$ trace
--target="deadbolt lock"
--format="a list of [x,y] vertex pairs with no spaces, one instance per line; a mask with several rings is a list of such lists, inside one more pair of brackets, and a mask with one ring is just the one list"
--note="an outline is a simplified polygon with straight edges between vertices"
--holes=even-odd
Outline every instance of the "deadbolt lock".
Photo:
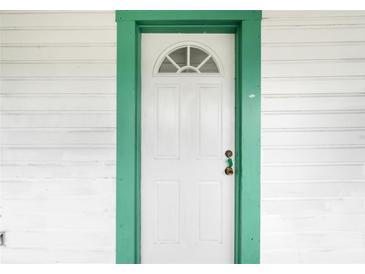
[[231,158],[233,156],[233,152],[231,150],[227,150],[225,151],[225,155],[227,158]]

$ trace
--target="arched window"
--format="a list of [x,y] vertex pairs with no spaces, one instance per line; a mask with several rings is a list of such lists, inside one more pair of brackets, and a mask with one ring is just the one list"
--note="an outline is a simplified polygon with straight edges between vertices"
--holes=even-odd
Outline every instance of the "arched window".
[[217,64],[215,59],[212,54],[201,48],[197,46],[193,45],[184,45],[173,49],[166,54],[162,59],[162,61],[159,65],[157,72],[160,73],[220,73],[219,67]]

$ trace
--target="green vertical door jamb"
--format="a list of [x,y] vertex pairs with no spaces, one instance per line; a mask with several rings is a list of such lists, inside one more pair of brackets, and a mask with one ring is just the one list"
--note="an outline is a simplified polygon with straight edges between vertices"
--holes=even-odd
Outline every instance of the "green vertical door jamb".
[[135,27],[136,29],[135,21],[124,21],[120,20],[117,26],[117,107],[117,126],[117,161],[116,210],[116,263],[138,263],[138,231],[136,219],[138,215],[137,198],[136,192],[137,188],[138,152],[137,148],[138,144],[137,132],[136,109],[137,92],[136,73],[137,41]]
[[238,249],[240,251],[237,257],[237,263],[249,263],[253,264],[260,263],[260,141],[261,105],[261,20],[249,20],[247,21],[242,21],[242,24],[239,35],[241,39],[239,62],[241,64],[240,68],[241,79],[240,83],[241,89],[241,96],[240,100],[242,105],[241,122],[241,135],[239,140],[241,144],[240,178],[240,195],[241,199],[239,207],[240,216],[239,216],[240,236],[237,244],[240,245]]

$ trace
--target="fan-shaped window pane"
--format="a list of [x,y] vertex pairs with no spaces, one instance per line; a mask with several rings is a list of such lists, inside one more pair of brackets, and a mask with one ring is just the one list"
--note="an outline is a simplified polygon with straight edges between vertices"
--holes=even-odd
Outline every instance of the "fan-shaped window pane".
[[167,58],[165,58],[160,67],[159,70],[160,73],[176,73],[177,71],[176,65],[175,67]]
[[196,67],[198,67],[208,56],[208,54],[202,50],[194,47],[191,47],[190,50],[190,65]]
[[183,67],[187,65],[187,47],[183,47],[183,48],[178,49],[169,54],[169,55],[172,59],[179,67]]
[[219,71],[219,70],[213,58],[211,56],[208,61],[203,65],[199,69],[201,73],[218,73]]
[[197,73],[197,70],[195,70],[191,68],[187,68],[183,70],[182,69],[181,73]]

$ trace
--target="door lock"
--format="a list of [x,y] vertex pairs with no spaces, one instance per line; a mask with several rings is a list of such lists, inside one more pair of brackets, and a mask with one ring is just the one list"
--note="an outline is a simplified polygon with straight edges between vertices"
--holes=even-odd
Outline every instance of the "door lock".
[[225,169],[225,174],[228,175],[233,175],[234,171],[233,170],[233,160],[230,158],[233,156],[233,152],[231,150],[227,150],[225,153],[225,155],[227,158],[227,167]]

